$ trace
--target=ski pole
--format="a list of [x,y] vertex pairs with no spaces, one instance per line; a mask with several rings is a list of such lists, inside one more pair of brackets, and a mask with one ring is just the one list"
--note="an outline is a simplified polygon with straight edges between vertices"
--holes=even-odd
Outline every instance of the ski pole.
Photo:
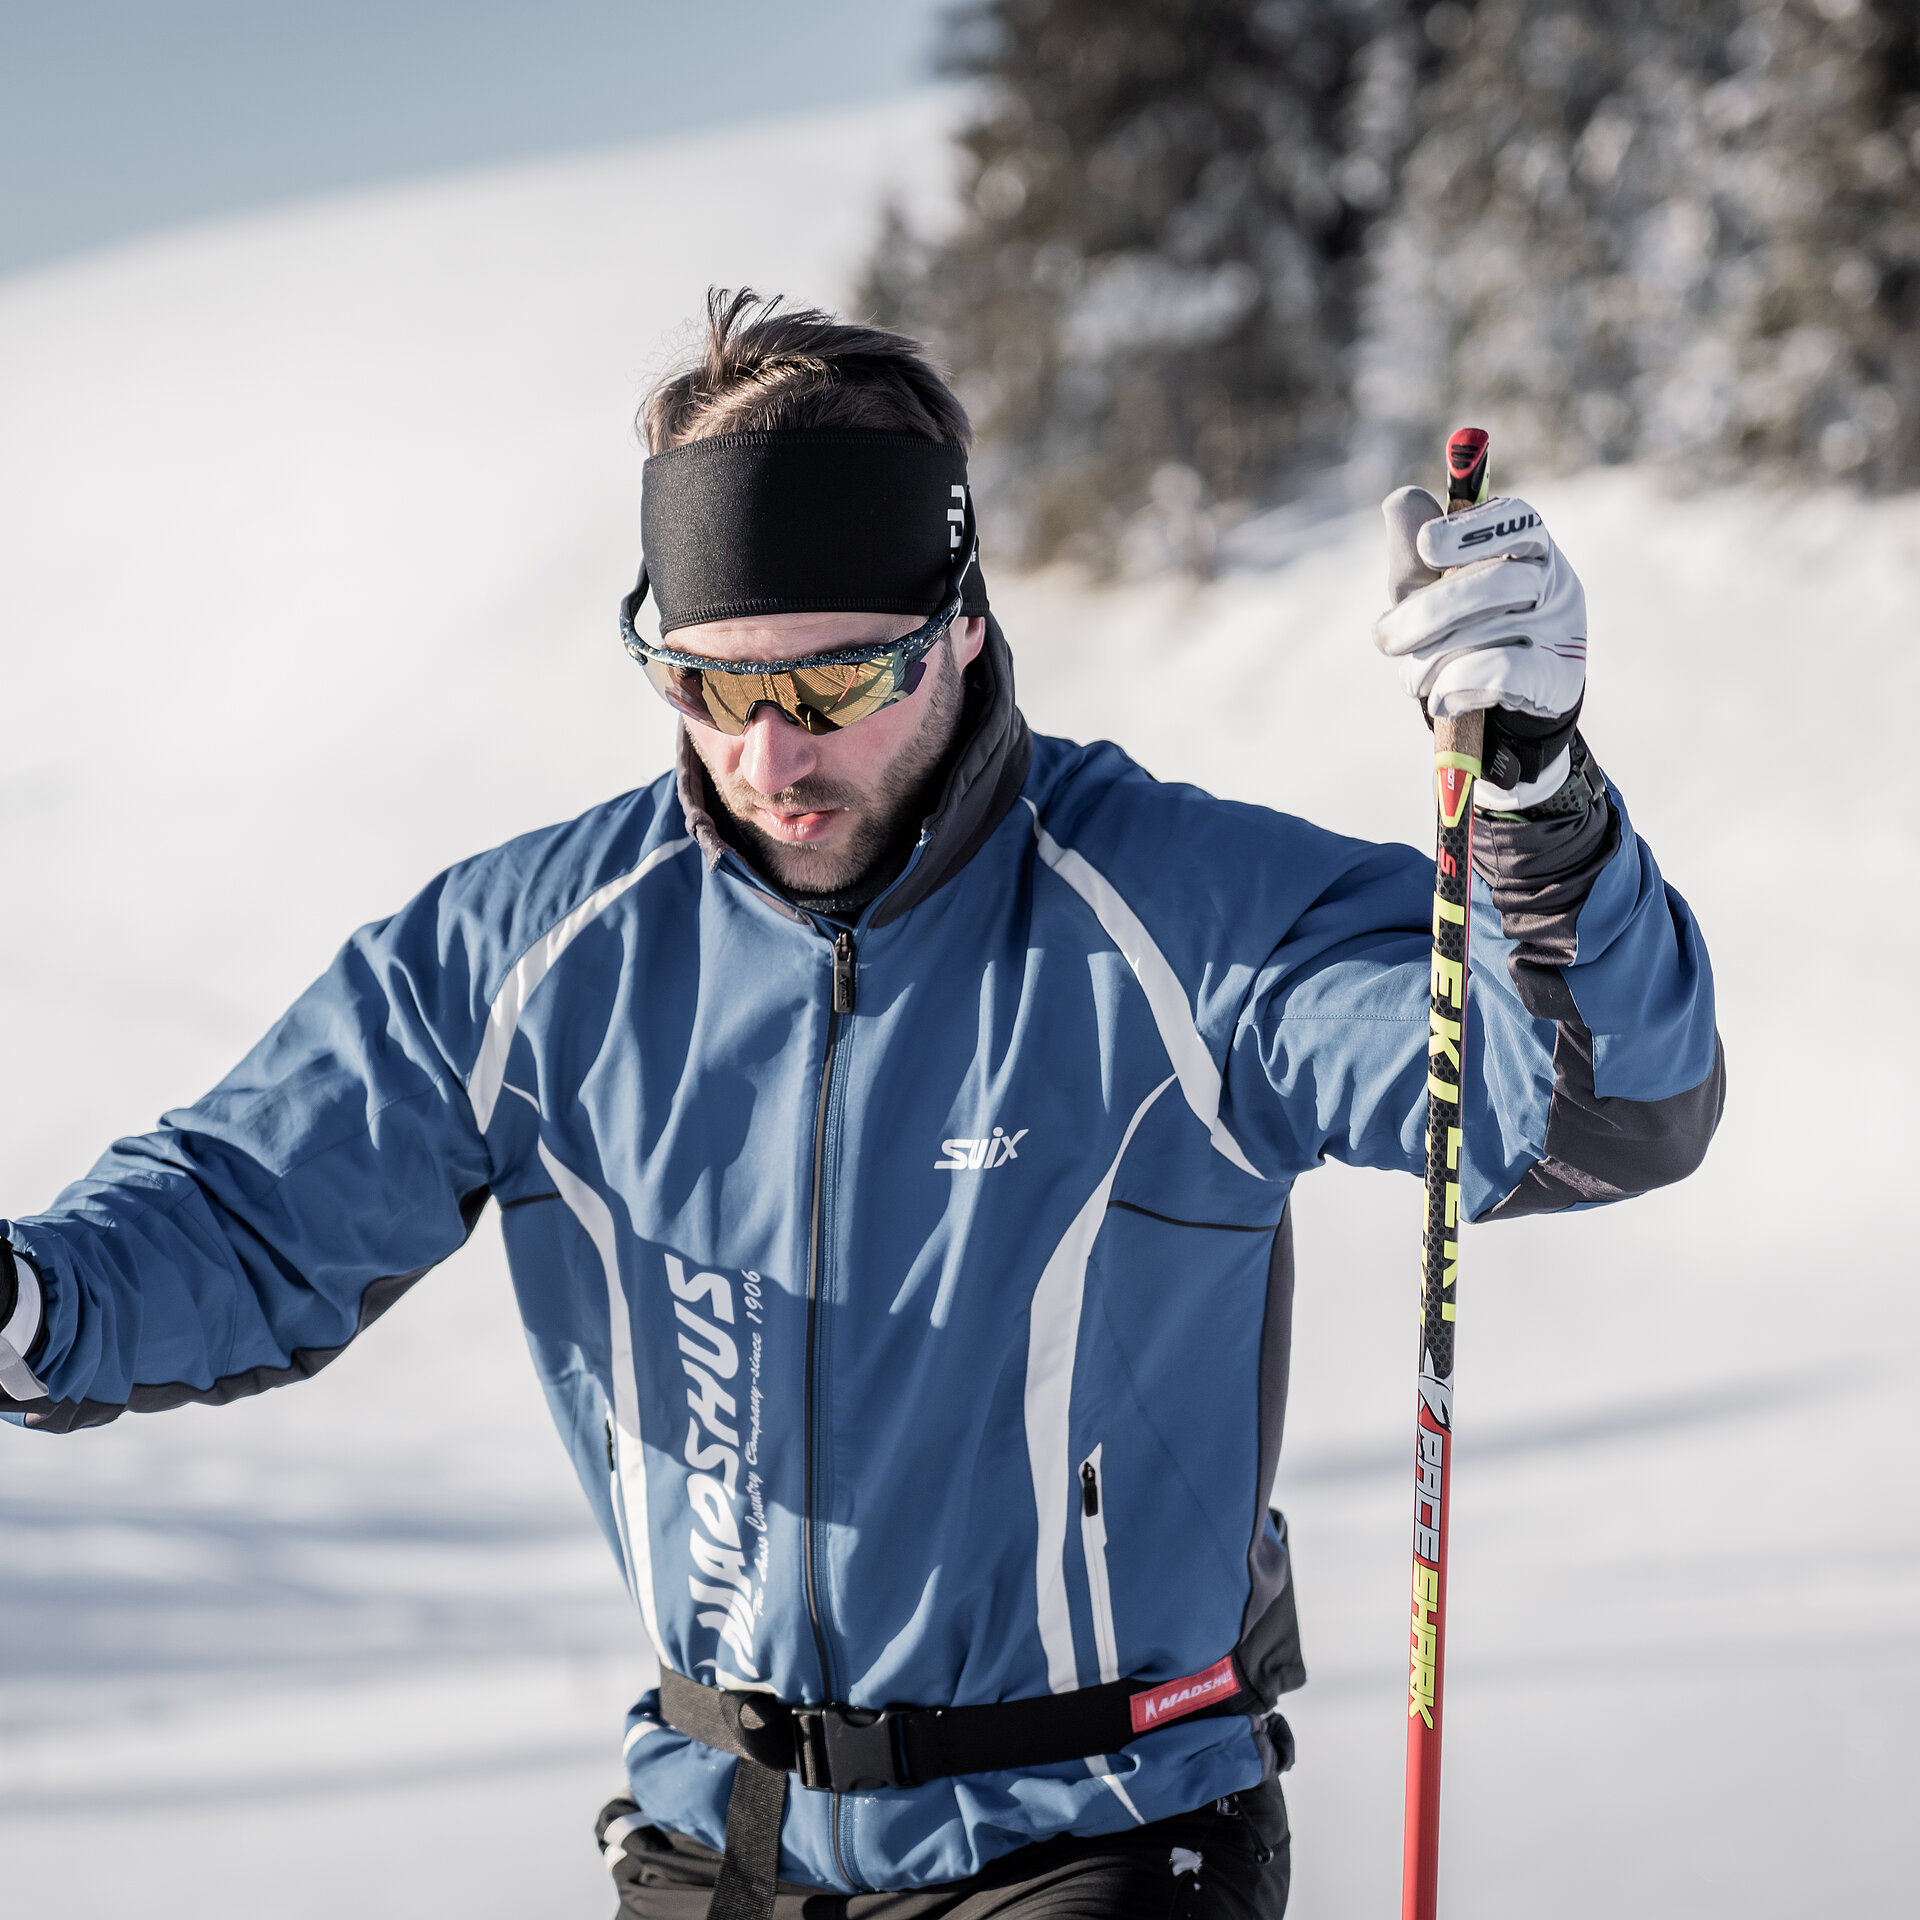
[[[1454,1360],[1455,1283],[1458,1269],[1459,1201],[1473,784],[1480,774],[1485,715],[1478,711],[1433,723],[1436,782],[1436,860],[1432,926],[1428,1104],[1409,1663],[1402,1920],[1433,1920],[1436,1912]],[[1461,427],[1447,440],[1448,514],[1474,507],[1488,495],[1489,436],[1482,429]]]

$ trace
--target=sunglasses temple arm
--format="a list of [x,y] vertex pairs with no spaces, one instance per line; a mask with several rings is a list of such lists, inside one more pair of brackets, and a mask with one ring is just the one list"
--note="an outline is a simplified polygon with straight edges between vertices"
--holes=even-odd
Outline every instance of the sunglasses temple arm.
[[639,638],[635,622],[648,593],[650,585],[648,569],[643,557],[635,587],[622,601],[620,608],[623,643],[631,653]]
[[965,487],[964,515],[958,545],[962,556],[950,577],[947,598],[951,602],[963,599],[966,575],[978,562],[978,537],[973,494],[970,484]]

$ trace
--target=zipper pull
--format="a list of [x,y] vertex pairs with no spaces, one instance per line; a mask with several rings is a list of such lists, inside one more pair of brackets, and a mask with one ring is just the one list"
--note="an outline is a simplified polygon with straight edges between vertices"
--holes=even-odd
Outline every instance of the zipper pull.
[[855,950],[851,931],[843,929],[836,936],[833,949],[833,988],[832,1011],[837,1014],[847,1014],[855,1011]]
[[1083,1463],[1080,1472],[1083,1512],[1088,1517],[1096,1517],[1099,1512],[1099,1494],[1098,1475],[1091,1459]]
[[614,1421],[610,1416],[605,1422],[605,1446],[608,1469],[610,1473],[617,1472],[617,1465]]

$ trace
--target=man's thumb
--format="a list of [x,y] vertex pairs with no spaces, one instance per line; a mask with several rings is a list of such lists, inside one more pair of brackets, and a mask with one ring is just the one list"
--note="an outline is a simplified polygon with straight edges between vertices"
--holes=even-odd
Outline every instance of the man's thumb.
[[1391,599],[1395,605],[1417,589],[1431,584],[1441,576],[1422,561],[1417,548],[1418,533],[1429,522],[1444,516],[1440,501],[1424,488],[1408,485],[1387,496],[1382,509],[1386,525],[1388,586]]

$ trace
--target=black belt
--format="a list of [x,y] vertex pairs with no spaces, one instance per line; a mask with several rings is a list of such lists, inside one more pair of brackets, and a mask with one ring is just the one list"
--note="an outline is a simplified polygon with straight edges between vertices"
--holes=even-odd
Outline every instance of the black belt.
[[1159,1725],[1194,1718],[1268,1713],[1272,1707],[1248,1683],[1239,1649],[1202,1673],[1171,1681],[1126,1680],[1062,1694],[966,1707],[861,1709],[836,1704],[794,1707],[759,1692],[714,1689],[667,1669],[661,1675],[661,1713],[667,1724],[707,1745],[740,1756],[728,1809],[723,1863],[709,1910],[709,1920],[767,1920],[774,1900],[783,1814],[792,1774],[810,1789],[840,1793],[902,1787],[946,1776],[1038,1766],[1114,1753]]

